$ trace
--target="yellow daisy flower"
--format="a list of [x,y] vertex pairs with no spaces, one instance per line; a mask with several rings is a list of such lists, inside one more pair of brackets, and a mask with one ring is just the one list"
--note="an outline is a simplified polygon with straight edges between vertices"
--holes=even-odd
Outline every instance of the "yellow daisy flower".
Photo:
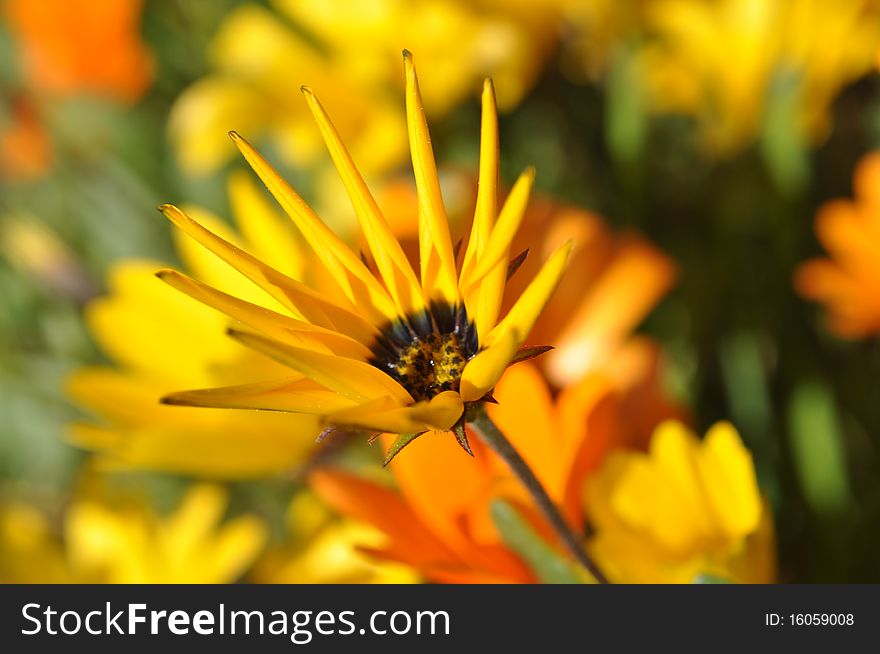
[[317,97],[305,86],[303,92],[355,210],[371,257],[355,254],[239,134],[229,133],[241,153],[297,226],[316,260],[335,281],[335,292],[319,292],[287,276],[227,242],[170,204],[159,209],[179,228],[251,280],[284,306],[284,313],[238,299],[169,269],[156,274],[168,284],[240,322],[243,327],[229,330],[231,337],[291,368],[284,378],[220,388],[177,392],[162,398],[167,404],[271,410],[319,415],[325,426],[401,434],[391,454],[427,430],[454,431],[461,445],[469,451],[463,430],[466,406],[486,400],[508,365],[541,352],[541,348],[520,348],[561,276],[572,249],[569,241],[555,251],[503,319],[498,320],[506,279],[521,258],[509,261],[510,243],[523,217],[535,172],[530,169],[522,174],[499,211],[497,206],[498,134],[495,98],[491,81],[484,83],[478,195],[472,231],[459,266],[450,234],[413,59],[405,50],[406,110],[411,154],[418,196],[420,277],[416,274]]

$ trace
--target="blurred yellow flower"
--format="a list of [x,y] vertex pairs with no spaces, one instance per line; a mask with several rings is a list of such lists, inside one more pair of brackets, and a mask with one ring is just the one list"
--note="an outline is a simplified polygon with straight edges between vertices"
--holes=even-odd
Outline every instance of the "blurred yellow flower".
[[652,0],[629,0],[622,2],[618,0],[556,0],[561,17],[564,23],[563,36],[563,72],[577,81],[585,79],[597,81],[605,74],[616,50],[626,46],[628,39],[638,34],[641,24],[641,8]]
[[320,136],[315,130],[310,112],[304,105],[297,80],[310,80],[339,118],[339,128],[366,174],[375,174],[397,164],[406,153],[406,133],[399,104],[388,94],[364,84],[349,74],[346,63],[330,59],[282,21],[277,14],[254,4],[243,4],[230,11],[212,42],[208,53],[215,72],[197,81],[180,95],[171,112],[169,127],[182,168],[190,173],[205,174],[215,170],[230,158],[235,151],[225,134],[235,127],[271,144],[284,163],[303,167],[314,162],[324,148]]
[[75,498],[64,517],[63,540],[54,537],[45,518],[38,512],[26,506],[12,505],[0,511],[0,550],[3,554],[0,577],[5,583],[230,583],[236,581],[254,561],[265,543],[266,531],[264,524],[256,517],[245,515],[222,522],[227,500],[225,492],[215,486],[201,485],[189,489],[174,512],[164,517],[157,516],[152,509],[141,503],[125,503],[119,506],[109,505],[105,499]]
[[829,107],[843,86],[872,70],[880,42],[880,4],[873,0],[718,0],[659,0],[646,4],[644,18],[649,39],[640,51],[650,102],[658,111],[686,112],[697,119],[708,147],[717,154],[729,154],[754,140],[762,125],[773,92],[784,92],[792,107],[791,124],[803,141],[815,142],[825,137],[830,127]]
[[227,583],[236,581],[256,558],[266,539],[266,526],[254,516],[243,515],[221,523],[227,500],[225,492],[214,486],[200,485],[190,489],[172,514],[161,518],[145,507],[112,508],[89,500],[79,500],[69,509],[65,524],[65,538],[71,567],[80,576],[107,583]]
[[[116,264],[109,273],[110,293],[87,306],[86,319],[93,337],[116,365],[78,369],[68,380],[68,392],[75,401],[101,418],[101,423],[72,425],[69,438],[79,445],[98,451],[103,465],[152,468],[206,476],[241,477],[274,474],[295,468],[310,452],[319,429],[316,417],[265,412],[230,412],[161,405],[158,398],[176,388],[261,379],[264,375],[281,375],[286,369],[225,336],[230,320],[209,308],[192,301],[154,277],[159,262],[128,260]],[[238,235],[221,220],[194,206],[187,210],[226,239],[254,253],[295,279],[307,279],[301,243],[290,222],[280,216],[245,173],[230,177],[230,200],[239,230]],[[177,250],[186,267],[208,283],[244,298],[273,305],[273,301],[241,275],[178,233]]]
[[818,211],[815,228],[820,242],[829,253],[829,258],[817,258],[802,264],[796,273],[794,281],[797,291],[805,297],[823,303],[827,311],[828,327],[842,338],[860,338],[880,333],[880,152],[875,152],[863,157],[854,173],[855,198],[851,200],[838,199],[827,203]]
[[437,118],[471,95],[482,77],[494,76],[501,107],[515,106],[532,84],[551,45],[555,31],[538,6],[492,2],[465,3],[448,0],[382,0],[366,3],[351,0],[305,1],[274,0],[274,12],[254,4],[243,4],[230,11],[211,43],[209,55],[213,71],[181,94],[171,114],[170,131],[184,170],[197,174],[210,173],[229,159],[234,150],[224,136],[232,127],[270,144],[284,163],[301,167],[319,162],[322,142],[292,80],[308,80],[336,121],[336,125],[367,180],[402,163],[408,148],[398,95],[400,50],[407,43],[418,43],[421,57],[431,71],[424,84],[424,102],[428,114]]
[[0,507],[0,583],[25,584],[48,583],[72,583],[78,580],[69,568],[62,545],[53,535],[48,520],[38,509],[23,503],[15,502],[4,502]]
[[261,583],[306,583],[310,584],[371,583],[417,583],[420,578],[413,569],[398,563],[378,561],[362,550],[383,548],[387,539],[374,528],[365,524],[337,517],[309,491],[299,491],[288,506],[286,517],[287,539],[283,544],[270,547],[256,563],[248,579]]
[[423,98],[426,110],[433,117],[440,117],[472,94],[481,79],[492,76],[501,109],[516,106],[532,85],[556,37],[556,13],[552,5],[524,1],[480,0],[465,3],[458,0],[377,0],[367,3],[356,0],[276,0],[277,9],[314,36],[332,52],[335,59],[349,68],[354,75],[370,83],[399,88],[397,69],[402,43],[418,43],[420,62],[431,73],[425,79]]
[[612,453],[598,472],[588,483],[587,498],[588,510],[596,532],[588,545],[598,563],[613,581],[620,583],[691,583],[703,576],[745,583],[769,583],[775,579],[775,548],[771,511],[760,495],[751,457],[733,426],[724,422],[718,423],[708,431],[703,442],[680,422],[667,421],[657,427],[646,453],[624,450]]

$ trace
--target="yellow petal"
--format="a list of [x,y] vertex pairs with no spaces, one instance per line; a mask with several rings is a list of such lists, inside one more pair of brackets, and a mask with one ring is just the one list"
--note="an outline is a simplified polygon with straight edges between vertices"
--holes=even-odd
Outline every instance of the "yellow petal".
[[355,403],[336,392],[322,387],[314,381],[300,377],[290,377],[285,379],[217,388],[175,392],[162,397],[162,403],[180,406],[188,406],[243,409],[255,409],[301,413],[322,414],[351,407]]
[[491,80],[486,79],[483,88],[479,178],[477,199],[473,223],[462,265],[460,283],[468,313],[474,323],[479,340],[488,333],[497,319],[500,310],[507,273],[507,261],[502,261],[475,285],[469,284],[478,261],[486,251],[497,214],[497,193],[499,154],[497,112],[494,89]]
[[407,391],[392,378],[368,363],[335,355],[330,355],[290,346],[268,338],[242,331],[230,330],[229,334],[244,344],[298,371],[322,385],[335,391],[346,397],[356,401],[365,401],[384,395],[389,395],[401,402],[410,403],[412,399]]
[[193,555],[199,562],[198,568],[201,573],[198,577],[194,577],[193,581],[208,583],[221,582],[234,582],[250,568],[268,539],[268,530],[264,522],[253,515],[243,515],[230,520],[222,526],[205,552],[200,549]]
[[729,538],[737,538],[745,536],[757,529],[761,519],[762,503],[751,454],[744,446],[735,428],[729,422],[719,422],[710,428],[702,444],[700,473],[701,479],[721,527]]
[[353,304],[361,310],[369,313],[375,322],[396,319],[397,312],[387,293],[364,264],[344,242],[324,224],[312,210],[277,172],[251,145],[235,132],[230,132],[230,136],[250,165],[295,224],[316,255],[322,262]]
[[445,391],[425,402],[420,402],[408,408],[413,419],[422,421],[431,428],[442,430],[450,430],[461,416],[464,408],[463,399],[460,394],[453,391]]
[[403,51],[406,82],[406,110],[411,154],[418,199],[420,257],[422,286],[428,299],[442,298],[450,305],[457,305],[459,297],[454,256],[445,207],[442,197],[437,170],[412,55],[407,51]]
[[212,383],[206,377],[204,361],[212,361],[223,364],[240,355],[241,349],[222,336],[223,318],[210,309],[199,304],[159,282],[153,274],[160,263],[125,260],[111,266],[108,276],[109,294],[92,301],[86,308],[85,316],[91,333],[104,352],[114,361],[128,369],[145,373],[154,378],[174,377],[195,385]]
[[539,272],[515,303],[503,320],[491,331],[486,339],[486,344],[490,347],[508,332],[515,332],[517,336],[516,348],[522,344],[556,287],[566,267],[572,248],[572,241],[567,241],[547,260]]
[[71,444],[89,450],[104,450],[112,448],[118,445],[121,441],[121,434],[111,429],[100,427],[94,425],[83,423],[71,423],[66,426],[65,440]]
[[[102,437],[95,428],[75,424],[68,433],[68,439],[97,452],[97,465],[104,470],[138,469],[158,470],[198,477],[224,479],[263,478],[296,469],[314,448],[315,438],[320,431],[319,416],[311,414],[249,411],[226,412],[184,407],[163,407],[173,412],[189,412],[201,414],[224,414],[210,428],[194,429],[190,427],[148,426],[114,433],[116,438],[112,442],[109,433]],[[236,413],[235,420],[229,420]]]
[[508,365],[514,356],[519,346],[520,339],[516,330],[511,330],[505,333],[490,346],[480,352],[467,363],[461,377],[460,388],[461,395],[464,401],[476,401],[485,395],[500,379]]
[[529,169],[521,175],[505,202],[497,223],[494,227],[486,245],[482,249],[467,275],[463,271],[461,286],[468,312],[474,322],[480,343],[484,344],[486,336],[494,326],[500,312],[507,275],[510,244],[518,229],[525,211],[534,177],[534,169]]
[[480,252],[473,270],[468,274],[462,276],[461,285],[462,289],[466,290],[478,283],[493,270],[499,267],[506,271],[510,245],[523,219],[535,177],[535,168],[529,167],[520,175],[506,199],[486,245],[484,250]]
[[159,207],[163,214],[175,225],[216,255],[238,270],[297,315],[314,324],[342,332],[363,343],[371,343],[375,334],[375,328],[357,314],[327,299],[303,284],[284,275],[206,229],[175,206],[166,204]]
[[173,270],[164,269],[157,272],[156,276],[178,290],[242,323],[265,333],[272,338],[298,346],[354,358],[367,358],[370,354],[370,350],[357,341],[343,334],[288,317],[260,306],[249,303],[221,292]]
[[[212,286],[247,301],[257,303],[278,310],[285,306],[229,264],[204,247],[181,229],[172,229],[172,236],[175,249],[186,270],[195,277]],[[187,215],[211,232],[237,248],[246,249],[243,240],[226,221],[207,210],[196,205],[186,204],[182,209]]]
[[333,413],[325,416],[325,422],[342,426],[349,426],[378,432],[395,433],[412,433],[434,429],[445,431],[451,429],[463,412],[463,404],[460,396],[452,391],[446,391],[427,401],[420,402],[410,406],[402,406],[391,397],[379,398],[355,408]]
[[303,87],[303,93],[316,121],[348,194],[369,247],[385,285],[402,315],[412,314],[424,308],[422,290],[406,256],[359,172],[339,135],[322,106],[310,89]]
[[465,279],[468,271],[472,268],[479,254],[483,254],[497,214],[497,192],[499,161],[499,145],[497,112],[494,89],[490,79],[486,79],[483,86],[478,190],[474,218],[462,265],[461,279]]

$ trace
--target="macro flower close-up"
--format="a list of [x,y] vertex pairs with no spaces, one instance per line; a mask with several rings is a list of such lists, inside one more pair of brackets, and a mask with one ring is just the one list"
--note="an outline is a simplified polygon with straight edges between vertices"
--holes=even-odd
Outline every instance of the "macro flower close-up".
[[880,528],[880,0],[556,0],[539,4],[516,0],[218,0],[209,3],[130,0],[0,0],[0,580],[8,603],[11,652],[119,635],[121,644],[179,647],[324,645],[343,639],[388,649],[482,642],[533,649],[568,642],[621,648],[664,645],[676,624],[676,645],[752,647],[783,633],[792,648],[822,632],[844,649],[870,626]]
[[172,205],[163,205],[160,210],[180,229],[252,281],[287,310],[282,313],[241,300],[171,270],[157,273],[164,282],[241,322],[248,330],[232,328],[228,336],[292,369],[286,377],[217,388],[170,393],[162,400],[167,404],[280,411],[320,415],[324,426],[400,434],[399,448],[427,430],[455,431],[463,448],[470,449],[463,431],[466,404],[479,403],[489,394],[510,362],[540,353],[532,349],[520,349],[563,272],[572,246],[565,244],[555,251],[503,319],[497,321],[504,287],[511,266],[509,245],[523,216],[535,173],[529,169],[520,177],[501,209],[497,209],[498,141],[494,92],[490,81],[484,85],[480,162],[480,190],[472,231],[458,270],[412,56],[404,51],[408,132],[418,197],[420,274],[418,278],[317,98],[305,86],[303,90],[356,211],[377,273],[373,272],[365,255],[359,257],[316,216],[274,168],[237,133],[229,133],[247,161],[291,218],[334,285],[334,295],[325,297],[233,246]]

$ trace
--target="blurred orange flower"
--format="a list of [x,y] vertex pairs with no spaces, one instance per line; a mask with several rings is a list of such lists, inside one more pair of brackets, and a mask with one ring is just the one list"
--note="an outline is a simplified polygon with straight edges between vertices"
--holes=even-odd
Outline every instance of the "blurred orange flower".
[[[324,468],[314,471],[309,480],[322,498],[345,515],[374,524],[390,538],[386,546],[374,551],[380,557],[410,564],[431,580],[446,583],[525,583],[537,580],[517,555],[505,545],[490,516],[490,503],[500,496],[516,505],[547,539],[552,536],[524,489],[503,463],[476,438],[470,439],[475,457],[470,460],[452,440],[428,433],[407,448],[407,456],[397,457],[389,464],[400,492],[348,473]],[[600,464],[609,450],[620,445],[621,425],[628,420],[622,408],[630,389],[615,387],[612,379],[598,372],[563,390],[555,401],[536,367],[527,363],[512,367],[495,389],[498,405],[488,406],[490,416],[524,457],[577,533],[583,533],[584,517],[581,497],[586,477]],[[652,416],[653,426],[672,414]]]
[[39,177],[51,166],[53,156],[50,139],[41,122],[36,108],[27,96],[19,95],[13,99],[9,108],[9,122],[0,127],[0,179],[23,181]]
[[84,91],[96,93],[126,103],[137,101],[149,85],[153,75],[153,60],[138,32],[143,0],[43,0],[36,2],[25,0],[6,0],[3,6],[10,25],[19,41],[27,86],[53,94],[66,95]]
[[828,326],[837,335],[844,338],[860,338],[880,332],[880,151],[867,155],[858,165],[854,174],[855,199],[839,199],[826,203],[818,212],[815,228],[820,242],[830,254],[829,258],[818,258],[805,262],[796,272],[794,282],[798,292],[805,297],[823,303],[827,311]]

